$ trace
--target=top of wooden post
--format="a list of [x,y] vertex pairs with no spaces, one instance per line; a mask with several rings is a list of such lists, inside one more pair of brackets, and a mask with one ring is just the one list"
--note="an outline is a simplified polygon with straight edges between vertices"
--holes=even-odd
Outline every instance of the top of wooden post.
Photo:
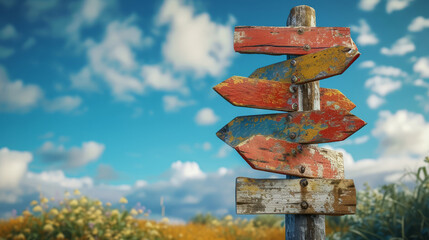
[[307,27],[315,27],[316,25],[316,15],[315,11],[312,7],[305,5],[301,5],[299,6],[293,7],[290,11],[290,13],[287,20],[287,26],[294,27],[304,26]]

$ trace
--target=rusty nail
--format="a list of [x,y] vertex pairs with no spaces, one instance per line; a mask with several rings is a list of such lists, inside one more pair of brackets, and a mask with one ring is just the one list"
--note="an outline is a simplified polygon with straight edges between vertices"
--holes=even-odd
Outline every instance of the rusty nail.
[[297,63],[296,60],[293,60],[290,62],[291,66],[296,66]]
[[304,29],[300,28],[299,30],[298,28],[298,34],[303,34],[304,33]]
[[303,149],[302,145],[298,145],[297,148],[300,153],[301,151],[302,153]]
[[291,114],[288,114],[287,119],[288,122],[291,122],[293,117]]
[[307,202],[306,201],[302,201],[301,204],[300,203],[302,209],[307,209],[309,206]]
[[292,106],[293,110],[297,110],[298,108],[298,104],[297,103],[293,103]]
[[295,156],[296,154],[296,150],[294,149],[293,148],[291,152],[292,154],[293,155]]
[[301,166],[299,170],[300,173],[304,173],[305,171],[305,167],[303,166]]
[[352,49],[347,47],[342,50],[344,52],[348,52]]
[[292,77],[291,79],[292,83],[294,83],[298,80],[296,76],[295,75],[293,76]]
[[289,87],[289,91],[292,93],[295,93],[297,89],[297,86],[296,85],[292,85]]
[[289,136],[291,139],[295,139],[296,137],[296,133],[290,133]]
[[308,183],[307,179],[301,179],[300,181],[300,185],[303,187],[305,187],[309,184]]
[[307,44],[303,46],[303,49],[306,51],[308,51],[312,48]]

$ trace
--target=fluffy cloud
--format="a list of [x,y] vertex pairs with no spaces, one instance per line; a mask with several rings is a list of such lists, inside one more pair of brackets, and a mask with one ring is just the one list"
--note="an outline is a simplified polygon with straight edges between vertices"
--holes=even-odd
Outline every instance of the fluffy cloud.
[[414,72],[419,73],[421,77],[425,78],[429,78],[429,57],[420,57],[416,62],[413,67]]
[[20,80],[10,81],[4,68],[0,65],[0,110],[13,111],[25,111],[37,105],[43,97],[43,93],[41,89],[36,85],[29,84],[25,84]]
[[0,191],[6,189],[12,189],[17,187],[25,173],[26,173],[28,164],[31,162],[33,157],[31,153],[27,152],[14,151],[7,148],[1,148],[0,151]]
[[82,101],[81,97],[75,96],[62,96],[45,102],[45,109],[49,112],[69,112],[76,109],[81,105]]
[[408,27],[408,30],[412,32],[417,32],[421,31],[426,28],[429,28],[429,19],[427,19],[421,16],[419,16],[415,18]]
[[22,49],[27,50],[25,49],[30,49],[32,47],[36,44],[36,42],[35,38],[31,37],[27,39],[22,46]]
[[390,93],[401,88],[402,84],[400,81],[396,81],[391,79],[392,78],[377,76],[376,76],[369,78],[365,83],[365,87],[370,89],[374,92],[382,96],[385,96]]
[[55,146],[55,144],[49,141],[44,143],[38,152],[44,161],[61,167],[70,168],[74,168],[83,166],[91,162],[98,160],[101,156],[104,151],[105,145],[92,141],[82,143],[82,147],[73,147],[68,150],[65,149],[63,145]]
[[390,14],[391,13],[395,11],[399,11],[404,9],[409,6],[409,4],[414,0],[388,0],[386,6],[386,12]]
[[360,0],[358,5],[361,10],[368,11],[372,11],[380,1],[381,0]]
[[[102,41],[97,44],[92,41],[87,41],[88,50],[87,53],[89,61],[89,68],[91,71],[90,75],[94,74],[98,76],[107,83],[116,99],[124,101],[130,101],[134,100],[134,94],[142,94],[144,89],[144,85],[142,81],[137,78],[137,65],[134,54],[134,50],[149,45],[151,40],[142,36],[142,31],[134,24],[135,18],[132,17],[122,22],[116,21],[111,22],[107,27],[105,35]],[[86,85],[91,86],[88,82],[82,80]]]
[[372,68],[376,66],[374,65],[376,65],[374,61],[368,60],[366,61],[365,61],[361,63],[360,63],[359,67],[364,68]]
[[190,101],[185,101],[180,99],[176,96],[170,95],[168,95],[163,97],[164,109],[167,112],[172,112],[177,111],[182,108],[190,105],[194,104],[194,101],[188,100]]
[[374,33],[372,32],[370,27],[366,21],[367,20],[361,19],[359,22],[360,26],[358,26],[352,25],[351,28],[352,32],[354,32],[358,33],[358,36],[357,41],[360,45],[364,46],[369,45],[373,45],[377,44],[379,40],[378,39]]
[[407,75],[407,73],[398,68],[390,66],[378,66],[376,67],[374,66],[370,73],[375,75],[379,75],[393,77],[406,77]]
[[224,25],[213,22],[208,13],[196,14],[193,6],[184,4],[183,0],[165,0],[157,16],[156,21],[159,26],[168,25],[169,29],[166,42],[163,44],[162,51],[165,58],[176,70],[185,71],[191,71],[197,74],[197,76],[209,75],[216,76],[220,75],[229,64],[233,53],[233,39],[232,26],[235,21],[231,18],[229,22]]
[[214,112],[211,108],[202,108],[197,114],[196,113],[195,120],[198,125],[211,125],[215,123],[219,120],[219,118]]
[[171,174],[170,180],[172,184],[177,185],[185,181],[193,179],[202,179],[206,178],[206,174],[202,172],[197,162],[186,162],[176,161],[171,165],[170,176]]
[[364,135],[364,136],[357,137],[352,139],[349,138],[343,141],[336,143],[337,146],[346,145],[358,145],[366,143],[370,138],[368,135]]
[[141,74],[144,80],[144,84],[156,90],[169,91],[177,91],[186,94],[189,92],[189,89],[184,86],[184,80],[175,78],[171,72],[162,69],[161,65],[146,65],[142,67]]
[[95,178],[96,180],[103,181],[107,181],[114,180],[119,178],[119,174],[116,171],[112,166],[105,164],[99,164],[97,168],[97,172]]
[[92,80],[93,75],[92,77],[91,71],[89,67],[84,67],[80,72],[76,74],[72,74],[70,77],[71,82],[71,86],[72,88],[81,90],[86,91],[97,91],[98,87],[95,81]]
[[14,26],[10,24],[6,24],[1,30],[0,28],[0,39],[5,40],[15,38],[19,35],[18,34]]
[[8,58],[8,57],[12,56],[15,52],[16,51],[12,48],[6,47],[4,47],[0,45],[0,59]]
[[398,56],[402,56],[408,53],[415,51],[416,48],[414,44],[410,39],[409,37],[405,37],[398,39],[391,47],[390,49],[386,47],[382,47],[380,51],[382,54],[390,56],[396,55]]
[[381,141],[380,149],[384,155],[417,155],[421,157],[429,154],[429,123],[425,121],[425,119],[423,115],[417,113],[409,112],[406,110],[400,110],[394,114],[389,111],[383,111],[379,113],[379,119],[376,124],[376,126],[372,133],[375,137],[378,137]]
[[371,94],[367,99],[367,103],[370,108],[372,109],[376,109],[381,106],[381,105],[385,103],[385,99],[375,94]]
[[53,9],[57,6],[59,1],[57,0],[46,0],[36,1],[28,0],[25,2],[25,6],[27,11],[27,17],[31,20],[33,20],[37,18],[47,12]]
[[223,158],[227,157],[230,152],[231,152],[233,148],[232,148],[228,145],[224,144],[226,145],[222,145],[219,149],[216,155],[216,157],[221,158]]

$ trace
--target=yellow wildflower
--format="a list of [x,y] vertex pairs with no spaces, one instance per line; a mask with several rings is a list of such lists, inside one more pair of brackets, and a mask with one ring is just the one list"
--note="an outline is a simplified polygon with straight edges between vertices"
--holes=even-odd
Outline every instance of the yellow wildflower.
[[74,210],[73,211],[74,214],[79,214],[81,212],[82,208],[80,206],[78,207]]
[[130,214],[132,215],[136,215],[139,213],[134,209],[135,208],[131,209]]
[[104,235],[104,237],[108,239],[111,238],[111,233],[110,232],[106,232]]
[[24,234],[21,233],[17,235],[12,239],[17,240],[25,240],[26,239],[24,235]]
[[76,221],[75,220],[75,217],[73,216],[72,216],[68,219],[72,222]]
[[46,197],[42,197],[44,198],[41,198],[40,202],[43,204],[45,204],[49,202],[49,201]]
[[132,221],[133,219],[134,218],[130,215],[129,215],[124,219],[127,221]]
[[59,212],[58,211],[56,208],[52,208],[49,213],[52,215],[56,216],[56,214],[57,216]]
[[112,205],[110,204],[112,203],[108,202],[107,201],[106,206],[110,207]]
[[67,190],[64,194],[66,197],[70,196],[70,194]]
[[98,233],[98,228],[94,228],[92,232],[93,235],[97,235]]
[[84,205],[88,203],[88,200],[84,197],[83,196],[80,200],[81,205]]
[[34,200],[32,201],[31,201],[30,205],[31,203],[31,206],[37,205],[39,203],[35,200]]
[[78,203],[76,199],[74,199],[69,202],[70,206],[74,206],[78,205]]
[[76,222],[77,225],[82,226],[84,225],[84,223],[83,219],[78,219]]
[[149,216],[149,213],[145,213],[144,216],[147,217]]
[[57,240],[61,240],[65,238],[63,234],[60,232],[59,232],[56,237]]
[[69,212],[67,208],[63,208],[61,211],[62,214],[67,214]]
[[112,210],[111,215],[114,216],[119,215],[119,211],[117,209],[113,209],[115,210]]
[[128,202],[128,201],[125,197],[121,197],[123,198],[120,198],[119,202],[122,203],[127,204]]
[[74,195],[80,195],[81,194],[79,190],[77,189],[74,190]]
[[93,213],[98,216],[98,215],[102,215],[102,211],[99,209],[98,209]]
[[29,210],[24,210],[22,214],[24,217],[28,217],[32,215],[31,212],[27,211]]
[[29,228],[25,228],[24,231],[26,233],[31,233],[31,229]]
[[167,224],[169,221],[170,220],[166,217],[163,217],[161,221],[163,223]]
[[224,219],[227,221],[230,221],[234,218],[230,215],[227,215]]
[[142,214],[143,212],[142,208],[141,210],[140,208],[138,211],[139,214]]
[[151,222],[147,221],[145,225],[146,228],[152,228],[153,226]]
[[64,215],[62,214],[60,214],[56,217],[60,220],[63,220],[64,219]]
[[95,202],[96,207],[97,206],[101,206],[102,204],[102,202],[98,200],[96,201]]
[[54,201],[56,200],[52,197],[51,196],[50,201]]
[[54,229],[52,225],[51,224],[47,224],[43,227],[43,231],[48,232],[52,232]]
[[39,205],[38,205],[33,208],[33,212],[42,212],[43,210],[41,206]]

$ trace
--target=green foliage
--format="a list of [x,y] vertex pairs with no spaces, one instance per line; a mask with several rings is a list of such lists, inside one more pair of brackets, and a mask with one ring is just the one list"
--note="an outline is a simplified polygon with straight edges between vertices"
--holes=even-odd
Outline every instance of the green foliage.
[[[411,172],[404,175],[404,177],[410,177],[415,180],[415,185],[414,189],[410,189],[401,183],[397,183],[385,185],[378,189],[372,189],[367,185],[365,190],[357,194],[357,210],[355,215],[336,217],[327,217],[328,227],[337,232],[329,236],[329,239],[429,239],[429,183],[428,166],[422,166],[415,172]],[[429,164],[429,159],[427,156],[424,161]]]
[[260,215],[256,216],[253,220],[253,223],[255,227],[259,227],[263,226],[268,227],[280,227],[284,218],[284,216],[282,215],[278,215],[262,214],[264,215]]
[[201,224],[205,225],[210,224],[215,220],[217,220],[217,218],[210,213],[202,214],[203,213],[199,213],[193,217],[190,221],[192,223],[197,224]]

